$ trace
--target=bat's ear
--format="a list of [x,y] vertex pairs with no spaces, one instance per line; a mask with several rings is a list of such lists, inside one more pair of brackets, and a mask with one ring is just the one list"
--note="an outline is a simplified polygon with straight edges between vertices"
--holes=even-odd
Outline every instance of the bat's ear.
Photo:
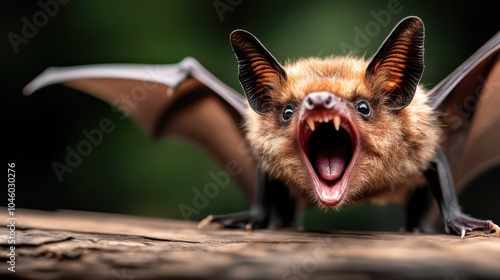
[[366,70],[366,77],[369,82],[374,88],[376,93],[383,95],[386,99],[385,104],[392,110],[399,110],[407,106],[412,100],[424,69],[424,26],[421,20],[417,17],[407,17],[397,24],[397,25],[381,46],[369,64]]
[[283,84],[286,80],[286,72],[280,64],[252,34],[243,30],[236,30],[231,33],[230,40],[233,50],[237,58],[239,67],[239,79],[251,107],[254,111],[260,114],[264,114],[270,111],[272,99],[270,95],[273,89]]

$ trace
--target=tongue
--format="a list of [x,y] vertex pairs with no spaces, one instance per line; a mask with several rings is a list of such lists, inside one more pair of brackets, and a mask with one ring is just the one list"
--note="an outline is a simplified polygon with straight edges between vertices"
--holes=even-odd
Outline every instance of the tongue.
[[327,181],[334,181],[340,178],[346,167],[347,155],[345,147],[341,146],[327,147],[329,146],[325,145],[319,148],[316,155],[315,162],[316,169],[319,173],[322,178]]

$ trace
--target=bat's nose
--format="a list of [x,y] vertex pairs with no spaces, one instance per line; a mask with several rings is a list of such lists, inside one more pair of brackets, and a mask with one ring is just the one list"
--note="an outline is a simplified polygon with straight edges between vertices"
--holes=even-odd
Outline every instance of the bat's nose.
[[338,99],[334,94],[327,92],[314,92],[309,94],[304,98],[303,104],[307,109],[311,110],[318,107],[321,107],[329,109],[333,107],[339,100]]

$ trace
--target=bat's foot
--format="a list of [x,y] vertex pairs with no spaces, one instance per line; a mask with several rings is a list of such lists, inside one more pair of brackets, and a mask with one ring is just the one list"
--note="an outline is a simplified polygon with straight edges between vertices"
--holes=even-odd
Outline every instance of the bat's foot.
[[499,235],[500,233],[500,227],[492,222],[491,220],[481,220],[473,218],[464,214],[460,213],[460,214],[447,220],[446,223],[446,229],[448,233],[450,230],[459,235],[463,238],[467,232],[475,230],[482,230],[489,233],[494,231],[494,234]]
[[202,228],[209,224],[216,223],[228,228],[244,229],[248,231],[255,229],[260,228],[266,227],[267,223],[264,218],[260,218],[258,215],[253,215],[249,212],[243,212],[224,215],[210,215],[204,219],[198,224],[198,228]]

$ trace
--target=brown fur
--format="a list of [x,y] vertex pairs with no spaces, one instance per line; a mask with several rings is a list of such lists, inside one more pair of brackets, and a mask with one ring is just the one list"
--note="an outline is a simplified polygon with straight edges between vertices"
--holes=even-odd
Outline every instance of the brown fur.
[[283,85],[277,82],[272,94],[274,109],[263,115],[259,115],[249,108],[247,112],[245,125],[248,139],[254,154],[271,177],[284,181],[301,198],[314,198],[313,188],[300,155],[297,133],[298,114],[295,114],[287,126],[281,120],[282,109],[288,104],[300,105],[304,97],[311,92],[326,91],[353,102],[362,99],[367,100],[372,107],[373,116],[369,122],[364,121],[358,114],[353,113],[355,124],[361,136],[361,153],[351,181],[346,199],[339,206],[368,201],[382,202],[387,201],[404,202],[407,192],[424,183],[422,173],[428,167],[429,161],[433,159],[435,149],[439,146],[440,129],[435,115],[427,103],[427,97],[423,88],[419,86],[412,102],[406,108],[396,111],[386,110],[382,97],[375,94],[377,85],[366,80],[365,73],[368,63],[363,59],[347,56],[344,57],[316,58],[303,59],[284,65],[287,75],[287,81]]

